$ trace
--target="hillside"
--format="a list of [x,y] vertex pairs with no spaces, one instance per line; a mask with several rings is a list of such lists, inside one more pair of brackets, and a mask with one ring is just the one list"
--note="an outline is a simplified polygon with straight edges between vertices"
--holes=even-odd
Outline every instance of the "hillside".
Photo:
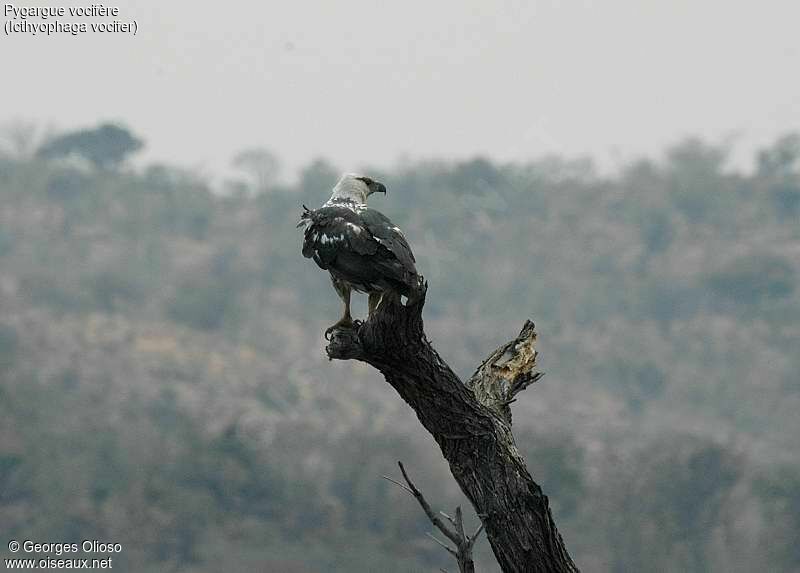
[[[0,165],[0,537],[79,542],[87,537],[122,543],[121,568],[132,571],[433,571],[449,565],[447,555],[423,535],[430,528],[414,502],[380,476],[395,473],[401,459],[430,500],[444,509],[467,504],[414,415],[371,368],[350,363],[330,363],[324,358],[322,331],[337,319],[340,305],[326,275],[300,255],[301,234],[294,227],[302,206],[323,203],[339,171],[323,161],[311,162],[296,185],[218,193],[189,172],[158,164],[139,170],[93,167],[57,159],[6,155]],[[370,202],[404,228],[430,286],[424,316],[429,337],[445,359],[463,376],[530,317],[537,323],[544,379],[521,397],[514,410],[517,442],[549,497],[574,560],[586,571],[800,571],[800,416],[800,138],[789,135],[762,152],[752,175],[726,169],[724,149],[692,138],[666,151],[663,160],[639,160],[612,176],[597,175],[590,162],[552,158],[505,166],[480,158],[464,162],[413,162],[388,170],[364,169],[390,189]],[[484,540],[478,558],[480,571],[497,570]]]

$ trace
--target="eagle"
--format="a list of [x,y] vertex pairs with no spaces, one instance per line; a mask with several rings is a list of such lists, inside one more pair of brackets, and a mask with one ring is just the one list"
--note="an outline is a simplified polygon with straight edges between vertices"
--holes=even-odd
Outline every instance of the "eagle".
[[325,331],[326,338],[337,328],[354,327],[350,306],[351,291],[368,293],[368,312],[371,317],[386,295],[406,297],[411,303],[418,298],[423,286],[423,279],[417,272],[413,253],[402,231],[379,211],[367,207],[367,198],[374,193],[386,193],[386,186],[366,176],[346,172],[333,187],[331,197],[323,206],[311,211],[305,205],[297,227],[305,227],[302,251],[304,257],[312,259],[321,269],[329,271],[333,286],[344,305],[343,317]]

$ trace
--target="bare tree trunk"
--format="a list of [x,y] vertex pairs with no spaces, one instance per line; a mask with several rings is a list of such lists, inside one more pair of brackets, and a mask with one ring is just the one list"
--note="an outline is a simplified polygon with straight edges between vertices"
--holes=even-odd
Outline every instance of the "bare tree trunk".
[[516,394],[542,375],[533,371],[536,355],[534,326],[528,320],[517,338],[493,352],[480,366],[466,386],[441,358],[425,337],[421,315],[425,297],[424,293],[415,303],[404,306],[395,298],[386,296],[376,312],[365,322],[351,329],[336,329],[326,350],[331,359],[356,359],[372,365],[382,373],[387,381],[414,410],[422,424],[437,441],[454,477],[480,517],[497,560],[504,572],[578,572],[553,521],[547,498],[531,477],[515,445],[511,430],[510,404]]

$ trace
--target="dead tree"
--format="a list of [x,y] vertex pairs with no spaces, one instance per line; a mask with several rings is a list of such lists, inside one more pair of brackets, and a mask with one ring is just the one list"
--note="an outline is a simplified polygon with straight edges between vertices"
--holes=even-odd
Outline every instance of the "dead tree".
[[526,321],[518,337],[491,353],[465,385],[430,345],[424,333],[422,317],[425,291],[415,302],[403,305],[398,298],[386,295],[378,308],[367,321],[333,331],[326,351],[330,359],[357,360],[370,364],[381,372],[387,381],[413,409],[421,423],[437,442],[455,479],[481,519],[496,558],[504,572],[574,572],[578,570],[568,553],[552,517],[547,497],[533,480],[515,445],[511,429],[511,404],[518,393],[542,376],[536,370],[535,330],[532,322]]

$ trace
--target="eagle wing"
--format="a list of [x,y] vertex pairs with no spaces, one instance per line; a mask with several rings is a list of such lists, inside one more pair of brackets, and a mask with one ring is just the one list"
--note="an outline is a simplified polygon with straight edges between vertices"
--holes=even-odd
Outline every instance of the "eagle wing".
[[407,270],[416,273],[415,262],[415,258],[407,241],[401,230],[384,215],[378,211],[367,208],[362,211],[359,215],[362,222],[376,240],[394,254],[397,259],[405,266]]
[[303,217],[310,221],[305,230],[302,254],[307,258],[313,258],[322,269],[328,270],[342,248],[346,248],[360,255],[374,255],[380,246],[363,227],[356,213],[349,208],[337,206],[329,206],[305,213]]
[[414,256],[402,231],[380,212],[366,208],[355,210],[344,206],[331,205],[304,213],[301,222],[306,221],[306,227],[303,248],[303,255],[314,260],[321,269],[328,270],[350,282],[360,290],[374,290],[388,287],[404,292],[416,288],[418,282]]

